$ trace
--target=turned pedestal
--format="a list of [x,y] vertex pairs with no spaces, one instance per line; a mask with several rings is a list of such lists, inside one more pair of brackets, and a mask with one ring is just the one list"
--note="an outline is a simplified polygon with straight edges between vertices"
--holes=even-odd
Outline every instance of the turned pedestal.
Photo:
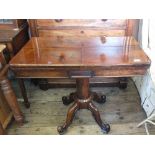
[[102,95],[103,96],[100,96],[96,93],[91,93],[89,87],[89,78],[92,76],[88,77],[90,76],[83,77],[85,76],[80,76],[82,77],[76,78],[76,86],[77,88],[75,93],[71,93],[69,97],[63,97],[62,99],[64,104],[66,104],[66,105],[72,102],[74,102],[74,104],[69,108],[66,119],[65,123],[61,126],[60,125],[57,129],[59,133],[59,134],[63,134],[72,122],[73,119],[76,112],[81,109],[87,109],[91,111],[94,118],[97,123],[100,127],[101,129],[104,133],[108,133],[110,131],[110,127],[109,124],[106,124],[102,122],[99,111],[98,110],[94,104],[93,105],[93,100],[100,103],[104,103],[106,100],[106,96]]

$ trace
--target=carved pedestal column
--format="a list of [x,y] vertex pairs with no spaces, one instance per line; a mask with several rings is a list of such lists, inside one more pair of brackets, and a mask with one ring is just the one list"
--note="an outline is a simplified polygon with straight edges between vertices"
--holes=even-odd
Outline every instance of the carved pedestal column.
[[64,132],[69,126],[71,124],[75,114],[78,110],[83,109],[87,109],[91,111],[93,116],[97,123],[100,127],[101,129],[104,133],[108,133],[110,131],[110,127],[109,124],[106,124],[102,122],[99,111],[98,110],[95,106],[92,101],[93,99],[95,100],[99,98],[96,93],[90,93],[89,86],[89,78],[77,78],[76,80],[76,84],[77,88],[76,93],[74,93],[69,97],[74,97],[74,104],[69,108],[66,119],[65,123],[61,126],[59,126],[57,130],[58,130],[59,134],[65,133]]

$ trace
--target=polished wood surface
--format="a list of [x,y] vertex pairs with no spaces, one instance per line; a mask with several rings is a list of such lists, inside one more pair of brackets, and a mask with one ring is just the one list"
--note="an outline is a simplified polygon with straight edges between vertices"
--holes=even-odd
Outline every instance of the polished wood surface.
[[[68,78],[68,75],[66,71],[79,69],[86,70],[90,69],[95,72],[95,77],[114,77],[129,76],[140,75],[144,74],[146,70],[150,65],[150,61],[144,52],[139,46],[136,40],[132,37],[95,37],[91,38],[91,37],[86,38],[70,37],[59,38],[59,37],[48,38],[34,37],[24,46],[17,56],[12,59],[10,63],[11,70],[15,70],[17,78],[18,77],[61,77]],[[57,69],[53,68],[57,67]],[[42,72],[39,71],[42,70]]]

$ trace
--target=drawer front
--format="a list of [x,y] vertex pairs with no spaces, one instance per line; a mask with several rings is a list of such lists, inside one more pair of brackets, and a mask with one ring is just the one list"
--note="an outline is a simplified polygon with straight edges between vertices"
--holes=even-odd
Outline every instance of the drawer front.
[[78,29],[66,30],[60,29],[62,30],[39,30],[38,33],[40,37],[48,37],[46,36],[50,37],[48,36],[52,37],[52,36],[56,37],[60,36],[58,37],[73,36],[81,36],[79,37],[86,36],[91,36],[95,37],[100,36],[124,36],[125,34],[125,30],[107,30],[95,29],[97,30],[91,29],[84,29],[86,30]]
[[84,20],[80,19],[75,19],[77,20],[69,19],[38,19],[37,22],[37,26],[44,27],[70,27],[68,26],[75,27],[73,26],[78,27],[101,27],[110,29],[111,28],[117,28],[122,29],[126,27],[127,20],[123,19],[82,19]]

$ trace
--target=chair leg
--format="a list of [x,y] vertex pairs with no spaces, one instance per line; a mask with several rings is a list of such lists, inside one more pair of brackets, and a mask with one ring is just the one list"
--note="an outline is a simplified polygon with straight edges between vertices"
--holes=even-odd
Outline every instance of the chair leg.
[[155,116],[155,114],[153,114],[138,124],[137,127],[139,127],[143,125],[144,123],[145,130],[148,136],[149,135],[150,135],[147,125],[147,123],[149,123],[153,125],[155,125],[155,124],[152,120]]
[[[153,114],[138,124],[137,127],[139,127],[148,121],[155,117],[155,114]],[[152,121],[152,124],[150,121],[151,124],[155,125]]]
[[26,90],[23,79],[18,79],[19,84],[21,91],[24,101],[24,104],[26,108],[29,108],[30,107],[30,103],[29,103]]
[[144,125],[145,125],[145,130],[147,134],[147,135],[151,135],[150,134],[148,130],[147,123],[146,121]]

